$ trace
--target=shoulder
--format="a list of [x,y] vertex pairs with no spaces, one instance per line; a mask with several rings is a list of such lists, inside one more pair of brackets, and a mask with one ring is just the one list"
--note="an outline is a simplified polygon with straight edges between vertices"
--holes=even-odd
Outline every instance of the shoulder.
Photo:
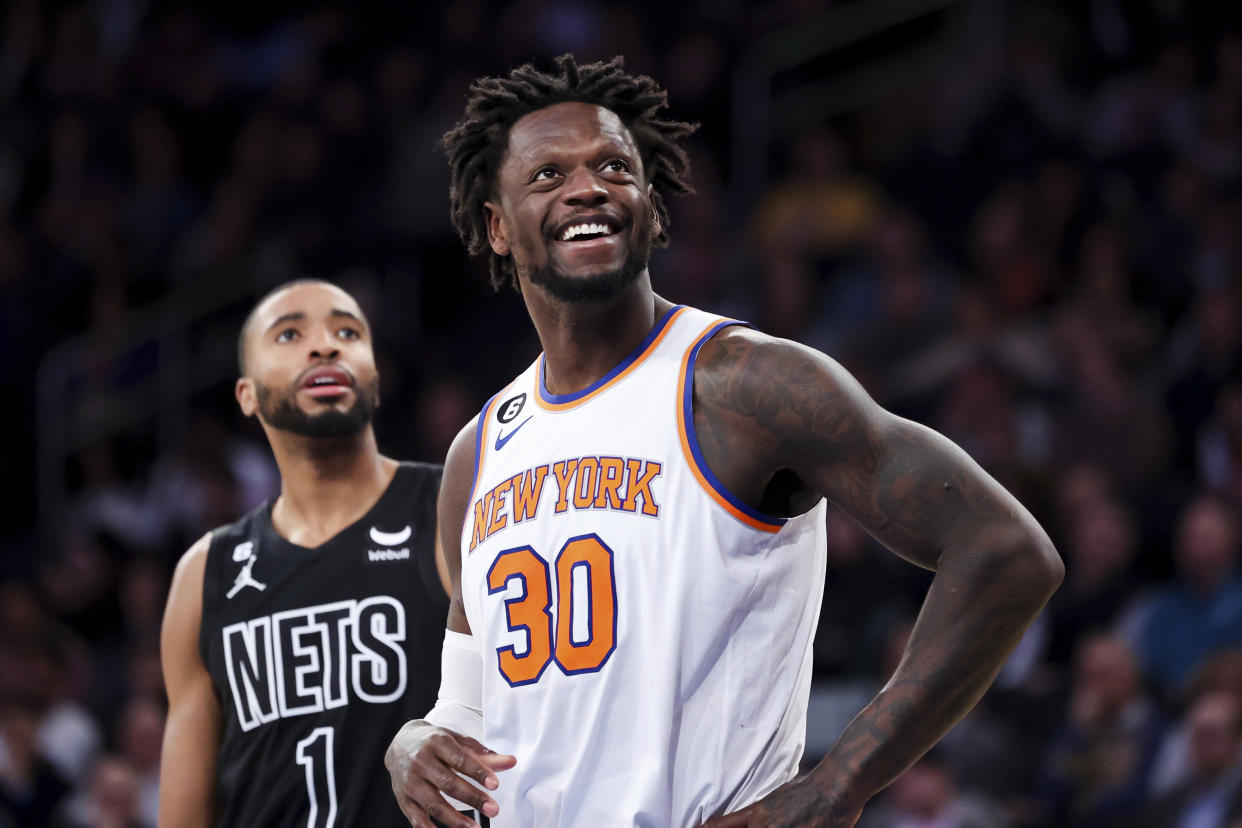
[[812,491],[829,497],[845,481],[866,482],[859,479],[873,473],[898,419],[878,406],[843,366],[824,354],[804,345],[736,325],[722,330],[703,344],[693,370],[693,417],[695,437],[710,468],[736,493],[750,489],[752,506],[768,494],[767,487],[777,473],[790,472]]
[[876,416],[881,412],[844,367],[828,356],[807,346],[741,326],[732,326],[722,330],[703,344],[694,367],[694,402],[725,417],[731,413],[740,427],[750,421],[760,427],[824,425],[815,421],[831,414],[862,409]]
[[261,533],[263,524],[274,500],[268,499],[256,506],[233,522],[219,525],[212,529],[188,550],[186,555],[201,543],[206,543],[208,548],[214,545],[223,546],[230,542],[236,543],[254,539]]
[[458,434],[448,450],[441,483],[437,507],[440,539],[443,552],[452,569],[458,560],[462,528],[475,480],[476,471],[478,422],[476,418],[467,423]]
[[833,386],[850,377],[848,372],[834,360],[822,353],[802,344],[763,333],[739,323],[722,329],[703,344],[695,365],[695,380],[727,381],[734,387],[744,386],[758,388],[785,386],[800,379],[813,380],[820,386]]
[[201,583],[216,529],[205,534],[200,538],[183,553],[175,569],[174,576],[174,585],[178,579],[196,579]]
[[460,494],[462,501],[468,498],[474,482],[478,452],[478,418],[473,418],[461,429],[450,445],[442,471],[441,491],[447,494]]
[[397,483],[403,491],[420,503],[427,501],[435,502],[441,483],[445,467],[439,464],[411,461],[400,461],[397,471]]
[[399,462],[399,469],[405,474],[416,480],[433,480],[438,482],[443,475],[444,465],[417,461],[404,460]]
[[170,635],[193,640],[201,623],[205,574],[214,533],[209,532],[193,544],[181,557],[175,569],[170,587],[164,619],[164,637],[166,641]]

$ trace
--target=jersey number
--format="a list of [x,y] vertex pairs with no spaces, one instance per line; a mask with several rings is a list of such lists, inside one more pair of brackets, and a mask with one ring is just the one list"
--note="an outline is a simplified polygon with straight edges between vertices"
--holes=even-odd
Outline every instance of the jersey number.
[[295,758],[298,764],[304,766],[309,802],[309,815],[306,828],[333,828],[337,813],[337,801],[334,774],[334,729],[330,727],[314,728],[309,735],[296,744]]
[[[616,598],[612,551],[595,533],[572,538],[562,547],[552,568],[528,546],[503,551],[495,560],[487,576],[489,594],[506,591],[513,580],[521,581],[523,588],[519,596],[505,599],[508,629],[512,631],[524,631],[528,642],[524,653],[519,654],[513,646],[497,648],[500,672],[510,685],[517,686],[537,682],[552,659],[566,675],[598,671],[616,648]],[[558,597],[556,619],[551,611],[553,583]]]

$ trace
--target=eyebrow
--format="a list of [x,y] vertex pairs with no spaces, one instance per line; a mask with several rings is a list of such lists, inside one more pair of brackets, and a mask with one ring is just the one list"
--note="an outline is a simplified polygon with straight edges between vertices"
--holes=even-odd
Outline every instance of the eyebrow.
[[[302,311],[294,311],[283,314],[275,319],[266,330],[269,331],[287,322],[302,321],[306,319],[306,313]],[[334,308],[330,312],[330,316],[336,318],[345,318],[353,320],[365,328],[365,324],[358,316],[347,310]]]
[[[586,157],[593,160],[620,156],[631,162],[642,160],[642,154],[635,141],[632,147],[626,145],[624,141],[605,139],[581,152]],[[565,150],[555,146],[549,147],[545,144],[541,144],[527,163],[532,164],[531,171],[539,167],[553,165],[567,152],[577,152],[577,149]]]

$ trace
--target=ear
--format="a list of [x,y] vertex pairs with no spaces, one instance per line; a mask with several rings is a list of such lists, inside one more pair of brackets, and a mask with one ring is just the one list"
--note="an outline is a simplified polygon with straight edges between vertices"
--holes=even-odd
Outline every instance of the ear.
[[656,207],[656,200],[653,185],[648,184],[647,191],[649,206],[651,214],[652,234],[652,238],[659,237],[662,232],[662,227]]
[[257,397],[254,382],[248,377],[239,377],[235,385],[235,397],[244,416],[249,417],[255,416],[258,408]]
[[501,257],[509,255],[510,249],[510,243],[506,224],[501,214],[499,205],[489,201],[484,203],[483,208],[489,243],[493,251]]

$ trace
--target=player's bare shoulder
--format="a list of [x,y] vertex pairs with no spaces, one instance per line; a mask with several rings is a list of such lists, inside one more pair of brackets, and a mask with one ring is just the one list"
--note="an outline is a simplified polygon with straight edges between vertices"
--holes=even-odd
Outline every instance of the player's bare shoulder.
[[207,533],[190,547],[182,556],[174,572],[161,629],[161,658],[170,697],[175,697],[187,683],[193,681],[194,677],[205,674],[198,648],[198,639],[202,621],[203,591],[206,567],[212,539],[211,533]]
[[196,631],[200,623],[203,588],[206,568],[212,540],[212,533],[208,532],[191,545],[180,559],[175,569],[170,587],[166,617],[166,630],[169,615],[174,620],[182,623],[192,621]]
[[807,464],[874,463],[876,431],[887,417],[843,367],[829,357],[806,346],[740,326],[725,329],[704,344],[694,366],[694,416],[697,435],[704,454],[721,475],[736,479],[742,489],[748,480],[766,480],[783,469],[804,469]]
[[[731,421],[735,427],[756,432],[769,431],[774,438],[803,431],[833,435],[844,423],[836,416],[846,411],[856,411],[864,403],[868,404],[861,414],[880,413],[848,372],[832,358],[809,347],[743,327],[730,327],[705,343],[696,363],[695,376],[695,403]],[[762,433],[752,433],[751,437],[762,437]]]
[[202,572],[205,567],[213,536],[211,532],[207,532],[190,546],[182,555],[178,562],[174,574],[174,579],[181,577],[184,572],[184,577],[197,577],[201,580]]
[[454,567],[459,565],[460,551],[460,538],[467,507],[474,481],[477,452],[477,418],[473,418],[460,431],[451,444],[446,457],[438,504],[440,533],[447,561]]

